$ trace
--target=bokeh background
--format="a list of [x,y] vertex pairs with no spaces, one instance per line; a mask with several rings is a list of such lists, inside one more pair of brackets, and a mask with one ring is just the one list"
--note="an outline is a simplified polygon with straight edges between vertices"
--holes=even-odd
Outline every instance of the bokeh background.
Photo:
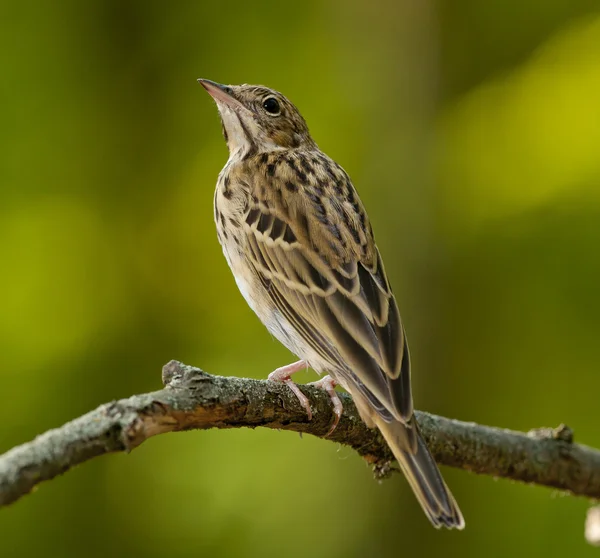
[[[261,377],[293,358],[265,330],[241,298],[220,251],[212,221],[213,187],[227,156],[215,106],[195,80],[204,77],[227,83],[264,83],[285,92],[302,110],[320,147],[349,170],[367,206],[411,339],[416,407],[452,417],[522,430],[567,422],[580,442],[600,447],[598,422],[600,303],[600,6],[596,0],[388,1],[223,2],[97,1],[63,0],[59,2],[2,2],[0,17],[0,452],[113,399],[160,388],[161,366],[173,357],[217,374]],[[432,531],[401,476],[377,484],[367,465],[347,448],[286,432],[238,430],[181,433],[154,438],[129,455],[106,456],[87,463],[0,512],[1,556],[289,557],[414,556],[592,556],[582,536],[587,502],[550,491],[443,468],[468,522],[464,533]]]

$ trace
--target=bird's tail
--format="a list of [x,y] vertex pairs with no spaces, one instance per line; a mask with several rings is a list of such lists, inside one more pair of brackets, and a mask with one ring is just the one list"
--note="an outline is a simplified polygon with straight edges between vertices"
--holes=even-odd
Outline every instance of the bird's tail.
[[[395,421],[387,423],[378,416],[373,417],[378,427],[392,451],[425,513],[435,528],[443,526],[450,528],[463,529],[465,524],[463,517],[455,500],[445,483],[438,468],[419,431],[415,417],[411,419],[412,424],[408,427],[401,422]],[[416,434],[416,444],[414,438]]]

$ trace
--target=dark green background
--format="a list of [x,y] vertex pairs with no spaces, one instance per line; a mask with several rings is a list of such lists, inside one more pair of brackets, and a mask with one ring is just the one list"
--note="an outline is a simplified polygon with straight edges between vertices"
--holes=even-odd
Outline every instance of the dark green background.
[[[161,366],[172,357],[219,374],[261,378],[293,358],[267,332],[246,306],[221,255],[212,220],[212,194],[217,175],[227,157],[214,104],[195,80],[200,76],[228,83],[263,83],[283,91],[300,107],[320,147],[349,170],[366,205],[410,336],[416,407],[465,420],[523,430],[567,422],[580,442],[600,447],[598,353],[600,330],[600,7],[597,0],[552,0],[308,2],[61,1],[1,3],[0,18],[0,452],[110,400],[160,387]],[[400,475],[378,485],[366,464],[347,448],[285,432],[240,430],[185,433],[154,438],[130,455],[112,455],[91,461],[0,512],[1,556],[290,557],[411,556],[593,556],[582,535],[587,502],[547,490],[447,469],[443,471],[465,514],[468,529],[461,533],[432,530]]]

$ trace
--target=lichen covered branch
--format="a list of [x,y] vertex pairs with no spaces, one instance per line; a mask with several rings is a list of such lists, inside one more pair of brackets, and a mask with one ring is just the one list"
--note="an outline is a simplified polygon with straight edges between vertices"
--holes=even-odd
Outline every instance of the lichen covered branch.
[[[388,472],[392,455],[378,432],[367,428],[360,419],[350,397],[343,394],[344,413],[337,428],[327,437],[333,418],[329,397],[321,390],[308,386],[301,386],[313,409],[313,419],[309,421],[304,410],[285,386],[273,382],[210,375],[196,368],[172,361],[163,368],[164,389],[108,403],[58,428],[46,432],[32,441],[12,449],[0,457],[0,506],[10,504],[29,492],[40,482],[51,479],[96,456],[117,451],[130,451],[152,436],[163,433],[191,429],[261,427],[289,430],[310,434],[352,447],[375,467],[376,473],[383,475]],[[423,435],[438,463],[479,473],[547,486],[591,498],[600,499],[600,451],[573,443],[571,431],[565,427],[537,430],[527,434],[449,419],[416,411]]]

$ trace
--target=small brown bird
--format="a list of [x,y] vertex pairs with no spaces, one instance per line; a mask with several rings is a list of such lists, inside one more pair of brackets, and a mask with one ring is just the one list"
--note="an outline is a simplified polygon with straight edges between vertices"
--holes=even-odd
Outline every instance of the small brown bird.
[[214,199],[214,214],[220,243],[243,297],[272,334],[302,360],[273,371],[269,379],[284,382],[292,389],[311,417],[310,404],[289,376],[307,366],[330,375],[315,383],[329,392],[338,420],[342,412],[341,402],[334,389],[338,383],[351,394],[363,420],[370,427],[378,426],[433,526],[463,529],[464,520],[421,435],[413,411],[409,352],[397,305],[389,284],[366,211],[346,171],[318,149],[301,114],[284,95],[260,85],[224,86],[203,78],[199,81],[217,103],[230,156],[219,176]]

